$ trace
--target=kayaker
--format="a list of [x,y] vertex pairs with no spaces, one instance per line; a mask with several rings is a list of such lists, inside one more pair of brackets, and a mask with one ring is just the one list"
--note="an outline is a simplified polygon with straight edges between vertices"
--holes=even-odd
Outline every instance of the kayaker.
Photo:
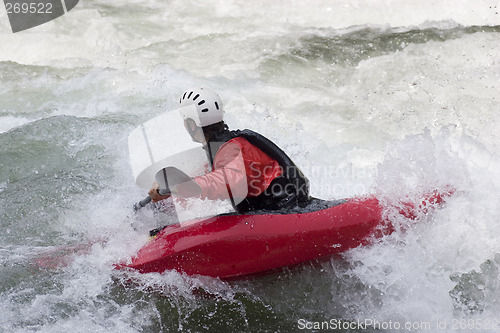
[[[310,200],[308,180],[286,154],[272,142],[258,133],[248,130],[242,130],[230,131],[223,119],[223,104],[219,96],[212,90],[205,88],[187,90],[181,97],[179,110],[184,120],[184,126],[194,141],[202,143],[208,158],[211,171],[204,175],[192,178],[202,189],[201,199],[221,200],[230,199],[235,210],[240,213],[258,210],[276,210],[305,205]],[[160,201],[169,197],[158,194],[159,186],[155,183],[150,190],[149,194],[153,201]]]

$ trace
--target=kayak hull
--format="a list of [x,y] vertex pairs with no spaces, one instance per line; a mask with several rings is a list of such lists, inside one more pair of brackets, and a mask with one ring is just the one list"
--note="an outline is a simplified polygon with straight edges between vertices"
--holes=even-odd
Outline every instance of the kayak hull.
[[[222,215],[165,227],[136,254],[129,263],[117,265],[119,269],[127,268],[137,270],[142,273],[161,272],[174,269],[189,275],[203,275],[227,279],[240,277],[268,271],[282,267],[295,265],[303,262],[330,256],[368,243],[370,239],[392,231],[390,224],[383,218],[383,208],[376,197],[347,199],[341,203],[322,202],[325,208],[305,212],[278,214],[236,215],[238,214]],[[442,202],[442,195],[434,192],[417,205],[409,203],[403,205],[400,213],[410,218],[414,218],[417,210],[427,209],[431,205]]]

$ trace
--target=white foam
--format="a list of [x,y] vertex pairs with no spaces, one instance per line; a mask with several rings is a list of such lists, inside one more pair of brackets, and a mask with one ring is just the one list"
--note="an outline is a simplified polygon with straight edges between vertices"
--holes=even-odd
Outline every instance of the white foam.
[[16,127],[19,127],[32,121],[34,121],[29,119],[21,117],[6,116],[2,116],[1,118],[0,116],[0,133],[3,133],[8,131]]

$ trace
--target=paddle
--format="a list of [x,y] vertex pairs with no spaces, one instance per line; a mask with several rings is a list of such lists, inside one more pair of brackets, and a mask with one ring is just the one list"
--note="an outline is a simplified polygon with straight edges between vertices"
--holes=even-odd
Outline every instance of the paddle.
[[[155,178],[156,181],[160,187],[161,188],[157,191],[161,195],[169,195],[172,193],[171,192],[168,185],[167,174],[168,169],[167,168],[163,168],[156,173]],[[135,213],[147,205],[152,201],[152,197],[148,196],[147,197],[135,204],[134,203],[133,209]]]
[[133,210],[135,213],[137,212],[151,202],[151,200],[152,200],[150,196],[147,196],[146,198],[140,201],[133,205]]
[[[133,205],[133,209],[135,213],[147,205],[152,201],[151,197],[148,195],[147,197],[137,203]],[[169,195],[172,193],[170,192],[165,190],[161,190],[161,189],[157,192],[161,195]]]
[[[158,192],[161,195],[170,195],[178,192],[185,196],[195,196],[200,195],[202,190],[199,185],[190,178],[190,177],[180,170],[174,167],[167,167],[158,171],[154,177],[160,188]],[[133,210],[136,212],[147,205],[151,202],[151,197],[147,196],[146,198],[133,205]]]

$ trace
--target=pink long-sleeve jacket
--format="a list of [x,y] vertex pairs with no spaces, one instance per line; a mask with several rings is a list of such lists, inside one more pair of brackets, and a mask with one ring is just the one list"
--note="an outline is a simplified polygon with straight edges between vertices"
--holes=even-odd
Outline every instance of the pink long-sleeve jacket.
[[211,199],[228,199],[230,194],[234,199],[241,200],[247,197],[256,197],[266,190],[272,181],[283,173],[283,171],[278,162],[270,157],[261,150],[250,143],[245,139],[241,137],[236,137],[223,144],[215,155],[213,166],[213,171],[201,176],[195,177],[194,181],[201,187],[202,191],[201,197]]

